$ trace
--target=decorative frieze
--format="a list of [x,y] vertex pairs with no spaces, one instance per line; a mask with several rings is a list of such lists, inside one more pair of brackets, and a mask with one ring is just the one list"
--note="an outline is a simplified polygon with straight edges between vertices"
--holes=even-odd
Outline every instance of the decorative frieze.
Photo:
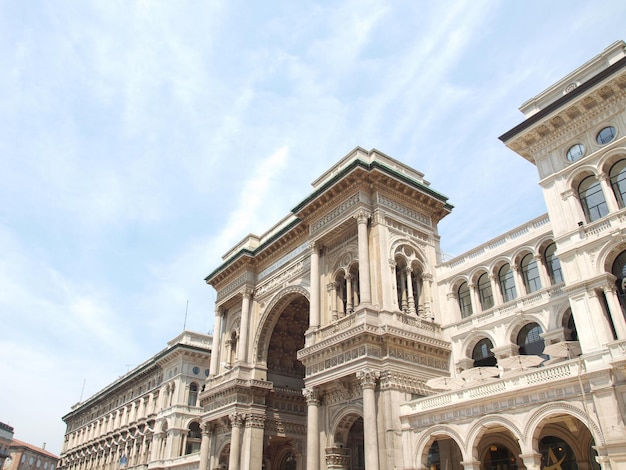
[[290,252],[271,265],[266,268],[257,275],[257,282],[263,280],[266,276],[280,267],[286,264],[293,259],[308,249],[308,243],[303,243],[295,249]]
[[320,219],[310,225],[310,234],[312,235],[322,230],[324,227],[343,215],[359,203],[359,195],[360,194],[356,193],[347,199],[341,204],[333,209]]
[[383,206],[388,208],[404,216],[432,228],[432,222],[431,218],[423,214],[417,212],[379,193],[377,195],[378,203]]
[[301,260],[288,268],[258,287],[254,292],[255,297],[260,297],[273,290],[281,287],[290,280],[304,272],[304,268],[309,265],[305,260]]
[[425,233],[403,224],[395,220],[390,218],[386,218],[386,222],[388,227],[393,230],[399,233],[405,234],[417,239],[422,240],[425,242],[431,242],[429,235]]
[[247,273],[244,273],[222,289],[219,290],[216,298],[216,302],[223,300],[229,296],[230,294],[239,289],[239,287],[246,283],[247,277]]
[[366,356],[377,358],[381,358],[381,349],[380,347],[367,344],[342,352],[324,360],[307,366],[306,371],[307,376],[308,376],[337,367]]

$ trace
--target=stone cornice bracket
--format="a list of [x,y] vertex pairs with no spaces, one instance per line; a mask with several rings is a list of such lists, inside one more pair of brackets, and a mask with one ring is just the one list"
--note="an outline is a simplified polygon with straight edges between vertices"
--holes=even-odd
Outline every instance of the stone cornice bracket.
[[366,369],[364,370],[356,372],[356,377],[360,384],[363,389],[375,389],[376,383],[380,376],[380,371],[374,371],[370,369]]
[[319,389],[316,387],[307,387],[302,389],[303,397],[304,395],[307,405],[319,405],[320,403],[321,395]]
[[371,216],[371,213],[366,211],[362,209],[360,209],[355,213],[353,217],[356,219],[358,224],[367,224]]
[[234,413],[229,415],[229,419],[231,427],[240,427],[243,425],[244,421],[244,416],[240,413]]

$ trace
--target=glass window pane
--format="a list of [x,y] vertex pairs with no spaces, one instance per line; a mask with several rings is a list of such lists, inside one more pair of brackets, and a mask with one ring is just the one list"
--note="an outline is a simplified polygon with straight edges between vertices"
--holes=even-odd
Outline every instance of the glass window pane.
[[616,129],[612,126],[608,126],[604,128],[597,134],[597,135],[596,139],[597,143],[602,145],[611,142],[614,138],[616,134]]
[[484,311],[492,308],[494,304],[493,295],[491,287],[491,283],[489,277],[487,273],[481,275],[478,281],[478,288],[480,301],[481,305],[481,309]]
[[462,318],[468,317],[473,314],[472,310],[470,290],[468,284],[465,282],[459,287],[458,292],[458,299],[459,305],[461,312]]
[[564,282],[559,258],[555,255],[556,249],[556,244],[552,243],[546,248],[545,252],[545,256],[546,264],[550,278],[552,284],[558,284]]
[[499,274],[499,279],[501,292],[504,302],[510,301],[516,298],[516,289],[514,277],[513,272],[507,264],[500,269]]
[[584,154],[585,150],[585,148],[583,144],[578,143],[569,148],[566,155],[567,159],[572,162],[576,161],[581,158]]
[[593,176],[589,176],[582,181],[579,187],[579,197],[585,214],[590,222],[598,219],[608,214],[608,208],[599,182]]
[[538,267],[537,262],[532,254],[527,254],[523,259],[521,264],[522,268],[522,273],[525,286],[527,293],[531,293],[536,291],[541,288],[541,284],[540,280]]

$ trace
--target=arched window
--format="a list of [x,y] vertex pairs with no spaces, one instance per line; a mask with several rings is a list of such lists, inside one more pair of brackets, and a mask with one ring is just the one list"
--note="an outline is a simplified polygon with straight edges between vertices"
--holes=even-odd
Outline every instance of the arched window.
[[528,254],[522,258],[521,265],[522,274],[525,287],[527,294],[537,291],[541,288],[541,284],[537,262],[532,254]]
[[611,167],[610,174],[610,179],[612,188],[620,208],[626,207],[625,201],[626,199],[626,160],[620,160]]
[[517,344],[519,347],[519,355],[542,355],[545,345],[543,338],[540,336],[543,332],[541,326],[534,322],[526,325],[521,329],[517,337]]
[[548,271],[549,276],[552,284],[558,284],[564,281],[559,258],[555,255],[556,249],[556,244],[552,242],[546,249],[544,253],[544,257]]
[[189,454],[199,452],[200,448],[202,435],[200,425],[198,422],[193,422],[189,424],[187,436],[185,448],[185,454]]
[[481,307],[483,311],[490,309],[494,306],[493,291],[492,293],[491,283],[488,274],[484,273],[479,277],[477,285]]
[[484,338],[477,343],[474,348],[472,354],[472,358],[474,361],[474,367],[489,366],[494,366],[498,363],[492,351],[493,345],[488,338]]
[[505,265],[500,268],[498,275],[501,293],[504,302],[510,301],[516,298],[516,288],[513,273],[509,265]]
[[189,391],[188,402],[188,406],[196,406],[198,395],[198,384],[194,382],[190,384]]
[[593,176],[588,176],[582,180],[578,188],[578,193],[583,210],[588,221],[591,222],[608,215],[608,207],[599,181]]
[[462,283],[457,292],[458,300],[462,318],[467,318],[473,314],[471,302],[470,289],[467,282]]

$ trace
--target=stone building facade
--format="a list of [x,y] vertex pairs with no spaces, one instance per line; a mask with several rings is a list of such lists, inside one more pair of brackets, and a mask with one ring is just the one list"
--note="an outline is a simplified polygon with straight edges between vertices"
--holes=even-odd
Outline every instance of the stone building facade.
[[[199,392],[197,407],[183,419],[167,418],[167,408],[143,417],[143,428],[127,423],[113,436],[104,424],[129,411],[95,413],[87,402],[64,418],[69,426],[63,464],[75,470],[109,470],[125,444],[140,428],[146,437],[129,467],[161,468],[184,465],[202,470],[249,470],[394,469],[417,470],[626,469],[626,317],[626,46],[621,40],[522,106],[523,122],[500,137],[507,147],[536,165],[548,212],[451,260],[441,259],[438,223],[453,210],[446,197],[432,188],[422,173],[376,150],[355,149],[313,182],[313,192],[263,236],[249,235],[229,251],[205,280],[217,291],[209,371]],[[88,448],[92,453],[108,443],[116,447],[113,460],[84,462]],[[184,456],[183,434],[196,422],[193,452]],[[162,403],[165,381],[157,389]]]
[[60,467],[69,470],[115,470],[128,468],[141,469],[174,468],[184,470],[197,469],[201,436],[201,421],[202,409],[199,405],[198,397],[209,371],[211,336],[185,331],[167,343],[167,347],[90,398],[75,405],[63,419],[67,427],[61,455]]

